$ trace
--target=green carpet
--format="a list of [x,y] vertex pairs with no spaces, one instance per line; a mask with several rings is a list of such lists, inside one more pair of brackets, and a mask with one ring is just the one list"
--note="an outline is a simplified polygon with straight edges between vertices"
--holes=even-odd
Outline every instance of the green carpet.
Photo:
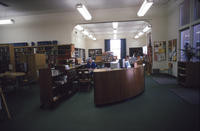
[[40,104],[39,97],[39,87],[35,85],[32,86],[27,89],[18,90],[16,94],[11,94],[7,96],[8,105],[13,116],[13,120],[9,120],[5,119],[0,122],[0,131],[199,131],[199,107],[195,105],[191,105],[186,103],[174,94],[169,91],[170,88],[175,88],[177,85],[170,85],[162,86],[153,81],[151,77],[149,76],[145,78],[145,85],[146,85],[144,93],[136,97],[123,102],[103,107],[95,107],[93,95],[93,91],[89,92],[78,93],[73,96],[69,99],[63,102],[57,107],[53,110],[43,110],[39,108]]

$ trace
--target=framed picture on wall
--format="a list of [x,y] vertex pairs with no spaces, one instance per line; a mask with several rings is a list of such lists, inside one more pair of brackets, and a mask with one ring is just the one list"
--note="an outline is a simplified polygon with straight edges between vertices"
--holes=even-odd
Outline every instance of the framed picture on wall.
[[154,61],[165,61],[166,59],[166,41],[154,41]]
[[173,39],[175,40],[169,40],[168,43],[168,60],[171,61],[176,61],[177,59],[177,39]]

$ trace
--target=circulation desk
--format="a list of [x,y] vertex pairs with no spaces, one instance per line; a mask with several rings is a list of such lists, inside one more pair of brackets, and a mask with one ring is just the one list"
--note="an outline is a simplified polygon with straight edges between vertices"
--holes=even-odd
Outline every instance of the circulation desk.
[[95,69],[94,72],[94,101],[95,105],[100,105],[109,104],[125,100],[132,97],[136,96],[143,92],[145,87],[144,76],[144,68],[143,66],[139,66],[135,68],[125,69],[100,69]]

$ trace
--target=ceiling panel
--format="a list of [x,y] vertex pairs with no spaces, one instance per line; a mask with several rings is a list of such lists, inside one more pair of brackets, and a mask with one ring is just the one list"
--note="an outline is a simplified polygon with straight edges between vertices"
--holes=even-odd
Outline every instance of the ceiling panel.
[[[77,3],[81,3],[85,4],[88,8],[89,9],[99,9],[118,8],[125,8],[129,7],[138,6],[142,4],[142,0],[0,0],[0,1],[9,5],[10,6],[5,9],[8,11],[17,14],[24,13],[22,14],[27,13],[27,14],[35,12],[45,12],[49,11],[51,12],[70,11],[75,11],[75,7]],[[170,0],[154,0],[155,5],[165,4]],[[4,12],[4,7],[1,7],[0,5],[0,12],[1,14],[3,10]]]

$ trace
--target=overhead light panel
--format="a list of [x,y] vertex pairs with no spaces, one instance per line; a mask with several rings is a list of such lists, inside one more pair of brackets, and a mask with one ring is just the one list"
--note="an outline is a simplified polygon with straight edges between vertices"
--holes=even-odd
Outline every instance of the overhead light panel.
[[114,28],[113,33],[115,33],[116,35],[117,31],[116,28],[115,30]]
[[94,38],[93,36],[93,40],[96,40],[95,36]]
[[152,5],[153,4],[153,0],[144,0],[144,1],[137,14],[139,17],[144,16],[149,9]]
[[112,22],[113,28],[116,29],[118,28],[118,22]]
[[138,35],[138,36],[142,36],[144,33],[143,32],[139,32]]
[[85,31],[84,29],[83,34],[88,36],[89,34],[89,33],[86,29]]
[[84,30],[83,29],[83,27],[79,25],[76,25],[75,28],[76,29],[80,31]]
[[86,20],[91,20],[92,18],[91,14],[89,12],[85,6],[86,5],[81,4],[77,4],[76,7],[79,12],[84,18]]
[[115,33],[114,35],[114,39],[117,39],[117,35]]
[[143,32],[146,32],[150,30],[151,28],[148,26],[146,26],[143,30]]
[[140,37],[137,35],[136,34],[135,39],[138,39]]
[[15,21],[12,19],[3,19],[5,20],[0,20],[0,25],[9,24],[14,24]]
[[88,37],[92,39],[93,38],[93,34],[92,36],[90,33]]
[[135,37],[135,39],[137,39],[144,34],[143,32],[139,32]]

